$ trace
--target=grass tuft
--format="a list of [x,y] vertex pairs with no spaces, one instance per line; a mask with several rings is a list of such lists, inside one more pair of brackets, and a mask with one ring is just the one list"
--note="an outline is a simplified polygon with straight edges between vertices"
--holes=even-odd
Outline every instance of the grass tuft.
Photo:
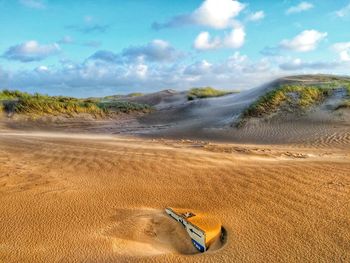
[[126,96],[128,97],[139,97],[145,95],[143,93],[135,92],[136,93],[131,93]]
[[201,88],[193,88],[190,90],[188,92],[187,96],[188,100],[193,100],[199,98],[203,98],[218,97],[230,94],[235,93],[234,91],[224,91],[215,89],[211,87],[205,87]]

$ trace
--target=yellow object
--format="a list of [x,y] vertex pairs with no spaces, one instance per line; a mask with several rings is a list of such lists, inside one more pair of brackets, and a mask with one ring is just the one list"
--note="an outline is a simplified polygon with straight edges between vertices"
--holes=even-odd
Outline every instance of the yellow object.
[[165,210],[168,215],[182,224],[191,238],[194,245],[198,250],[202,252],[206,251],[213,242],[220,236],[221,232],[221,223],[217,220],[210,216],[203,213],[197,213],[191,212],[185,209],[171,208],[166,208]]

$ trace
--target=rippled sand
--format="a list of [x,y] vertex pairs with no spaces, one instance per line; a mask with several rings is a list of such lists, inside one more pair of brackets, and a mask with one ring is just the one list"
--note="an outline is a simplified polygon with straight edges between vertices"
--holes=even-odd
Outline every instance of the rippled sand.
[[[189,141],[147,140],[113,136],[79,135],[72,136],[52,133],[38,133],[30,134],[1,132],[0,140],[0,261],[7,262],[158,262],[201,262],[350,262],[350,153],[347,144],[321,145],[249,145],[211,144]],[[227,242],[222,246],[199,255],[192,246],[183,228],[163,212],[167,206],[194,209],[208,213],[219,219],[227,231]]]

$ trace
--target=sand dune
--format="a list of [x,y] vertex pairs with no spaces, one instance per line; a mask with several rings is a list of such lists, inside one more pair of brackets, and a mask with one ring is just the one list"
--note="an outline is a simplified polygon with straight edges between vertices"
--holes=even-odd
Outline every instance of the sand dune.
[[[148,140],[106,136],[78,136],[47,134],[5,133],[0,134],[0,215],[0,259],[5,262],[136,262],[194,262],[241,261],[298,262],[346,262],[350,260],[350,202],[350,156],[347,150],[339,148],[321,149],[306,145],[302,148],[293,146],[211,144],[189,141]],[[219,218],[227,230],[227,242],[223,247],[200,254],[196,253],[181,226],[161,212],[168,206],[201,210]]]
[[[248,105],[280,83],[323,83],[331,78],[323,76],[301,76],[282,79],[255,89],[218,98],[187,101],[185,92],[165,91],[127,99],[131,101],[151,104],[158,110],[148,115],[121,115],[117,118],[104,119],[55,117],[47,116],[32,120],[26,116],[0,117],[0,262],[261,262],[350,262],[350,114],[348,109],[334,110],[334,106],[345,96],[341,88],[325,101],[302,114],[285,112],[262,118],[252,118],[242,127],[238,128],[233,124]],[[203,254],[196,252],[185,230],[163,211],[167,206],[198,211],[221,222],[225,232],[224,243],[219,239]]]
[[66,118],[62,116],[45,116],[33,119],[27,116],[20,116],[16,115],[11,118],[0,118],[0,125],[6,129],[29,130],[43,131],[41,130],[79,133],[84,132],[89,133],[134,135],[157,138],[187,139],[242,143],[279,144],[297,143],[311,145],[315,147],[326,147],[330,146],[349,147],[350,125],[350,109],[335,110],[338,104],[347,98],[347,92],[345,88],[339,88],[329,97],[319,105],[315,105],[304,112],[282,112],[259,118],[252,118],[242,127],[235,127],[240,120],[242,112],[264,94],[284,84],[297,85],[325,85],[349,79],[337,76],[313,75],[306,75],[281,78],[256,88],[220,97],[187,101],[186,92],[178,92],[171,90],[167,90],[135,97],[123,97],[118,100],[141,103],[148,103],[157,109],[152,114],[122,114],[106,119],[95,119],[82,116],[73,118]]

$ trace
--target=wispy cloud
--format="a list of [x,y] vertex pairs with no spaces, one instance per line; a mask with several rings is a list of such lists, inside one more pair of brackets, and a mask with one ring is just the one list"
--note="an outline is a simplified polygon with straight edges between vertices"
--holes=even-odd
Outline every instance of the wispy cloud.
[[41,0],[20,0],[20,3],[25,6],[30,8],[37,9],[44,9],[46,8],[46,4],[45,1]]
[[101,46],[102,44],[102,42],[93,40],[89,41],[85,42],[84,41],[83,46],[92,47],[96,48]]
[[287,8],[286,14],[293,14],[298,13],[309,10],[315,7],[314,6],[312,3],[306,2],[301,2],[301,3],[295,6],[293,6],[288,9]]
[[105,33],[110,27],[110,25],[106,24],[94,24],[90,25],[68,25],[64,27],[67,29],[72,30],[83,33],[87,34],[92,33]]
[[71,36],[67,35],[61,38],[61,39],[57,41],[57,43],[62,44],[73,44],[74,42],[74,40]]
[[96,22],[96,20],[93,16],[87,15],[83,17],[83,20],[81,24],[76,24],[66,25],[65,28],[71,30],[86,34],[93,33],[104,33],[112,26],[109,24],[104,24]]
[[264,48],[259,52],[263,55],[268,57],[270,56],[274,57],[272,56],[278,56],[280,55],[280,51],[281,51],[279,47],[266,47]]
[[348,5],[340,9],[335,12],[335,15],[341,18],[342,18],[346,17],[350,15],[350,2]]
[[264,11],[261,10],[250,14],[247,18],[248,21],[257,21],[261,20],[265,18],[265,14]]

